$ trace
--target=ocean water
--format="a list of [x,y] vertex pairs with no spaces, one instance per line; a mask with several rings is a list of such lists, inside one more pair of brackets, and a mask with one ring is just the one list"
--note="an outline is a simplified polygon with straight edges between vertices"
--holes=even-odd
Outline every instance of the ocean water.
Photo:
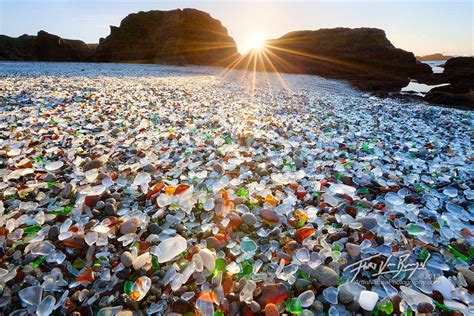
[[432,61],[425,61],[424,63],[428,64],[432,69],[433,73],[443,73],[444,69],[444,67],[442,67],[446,61],[442,60],[436,60]]
[[[411,80],[409,84],[401,89],[401,94],[415,94],[421,96],[423,96],[431,90],[437,87],[449,85],[448,83],[444,84],[433,85],[429,85],[421,83],[419,83],[415,80]],[[444,65],[445,61],[439,60],[433,61],[425,61],[424,63],[428,64],[431,68],[434,73],[443,73],[444,69],[441,65]]]

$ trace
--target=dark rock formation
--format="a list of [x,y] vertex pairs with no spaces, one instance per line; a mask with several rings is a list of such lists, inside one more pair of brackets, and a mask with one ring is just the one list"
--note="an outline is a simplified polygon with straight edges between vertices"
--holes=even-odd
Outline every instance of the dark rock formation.
[[434,54],[427,55],[421,56],[416,56],[417,60],[420,61],[432,61],[447,60],[451,58],[453,58],[453,56],[447,56],[440,53],[436,53]]
[[444,73],[446,77],[448,82],[452,84],[462,84],[469,87],[474,88],[474,57],[455,57],[457,58],[452,58],[447,61],[444,66]]
[[267,40],[265,49],[260,54],[248,53],[239,64],[243,68],[252,63],[253,56],[260,56],[255,64],[258,71],[277,71],[281,72],[314,74],[331,78],[346,79],[359,88],[366,90],[396,90],[408,84],[409,79],[432,73],[431,69],[428,65],[417,62],[414,54],[394,47],[387,38],[383,30],[371,28],[337,28],[333,29],[322,29],[314,31],[298,31],[289,33],[275,40]]
[[425,98],[428,102],[460,107],[473,110],[474,108],[474,57],[457,57],[450,59],[445,63],[443,77],[446,83],[447,81],[451,85],[435,88],[433,89],[426,94]]
[[17,38],[0,35],[0,59],[7,60],[43,61],[89,61],[93,60],[94,54],[94,49],[80,40],[74,40],[64,39],[56,35],[50,34],[44,31],[39,31],[36,36],[23,35]]
[[36,36],[31,36],[25,34],[16,38],[3,35],[0,35],[0,60],[36,60]]
[[85,43],[83,41],[77,40],[62,39],[61,37],[43,31],[39,31],[37,36],[37,40],[36,44],[38,60],[47,61],[87,61],[92,59],[95,51]]
[[155,63],[184,64],[215,65],[225,65],[230,63],[232,59],[238,56],[236,45],[234,41],[228,34],[226,28],[222,26],[221,22],[213,18],[207,13],[193,9],[179,9],[170,11],[155,11],[141,12],[128,15],[121,23],[119,27],[111,26],[111,34],[100,41],[96,51],[98,61],[113,62],[121,61],[128,62]]

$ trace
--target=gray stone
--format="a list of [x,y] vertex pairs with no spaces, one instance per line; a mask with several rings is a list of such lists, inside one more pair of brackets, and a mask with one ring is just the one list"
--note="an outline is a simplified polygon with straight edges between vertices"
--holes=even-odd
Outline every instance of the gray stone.
[[255,215],[252,213],[244,213],[241,218],[244,223],[250,226],[252,226],[256,224],[257,223],[257,219]]
[[354,299],[354,297],[350,290],[345,287],[341,287],[338,294],[338,301],[343,304],[347,304],[351,303]]
[[94,209],[100,210],[104,209],[105,205],[105,202],[101,201],[98,201],[94,207],[96,208]]
[[127,251],[123,252],[120,258],[122,264],[126,267],[130,267],[133,263],[133,257],[131,253]]
[[53,174],[48,173],[44,178],[43,181],[48,182],[53,182],[57,179],[56,178]]
[[150,226],[150,233],[155,234],[159,234],[162,230],[158,224],[156,223],[152,223]]
[[360,245],[355,244],[347,242],[345,246],[346,246],[346,250],[349,255],[353,257],[355,257],[359,256],[361,250]]
[[71,183],[67,183],[64,187],[60,194],[62,198],[67,198],[71,197],[71,195],[75,193],[75,185]]
[[321,284],[326,287],[331,287],[336,286],[338,280],[338,276],[336,272],[332,269],[326,266],[320,266],[316,269],[315,274],[315,276],[318,282]]
[[156,172],[156,167],[151,164],[149,164],[143,167],[143,171],[147,172],[148,173],[152,173]]
[[131,233],[135,233],[138,227],[139,221],[137,218],[132,218],[123,223],[121,227],[120,226],[120,231],[123,235]]
[[375,218],[376,217],[362,217],[355,220],[360,223],[364,227],[369,230],[372,229],[377,226],[377,222]]
[[96,169],[100,168],[104,166],[104,162],[103,161],[98,159],[95,159],[88,162],[83,165],[83,170],[84,172],[89,170]]
[[210,249],[220,250],[221,249],[221,245],[219,241],[214,237],[211,236],[206,239],[207,247]]
[[106,215],[107,215],[111,216],[116,215],[116,208],[114,204],[107,203],[106,205],[105,203],[105,211]]
[[465,268],[462,268],[458,270],[464,277],[466,281],[470,286],[474,286],[474,272],[470,270]]

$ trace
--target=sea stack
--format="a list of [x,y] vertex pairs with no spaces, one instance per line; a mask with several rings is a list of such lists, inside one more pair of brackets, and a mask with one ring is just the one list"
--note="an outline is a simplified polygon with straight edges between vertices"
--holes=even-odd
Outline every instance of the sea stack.
[[[306,30],[291,32],[277,39],[266,41],[262,62],[256,62],[256,68],[261,71],[276,71],[290,73],[299,73],[320,75],[320,76],[347,80],[357,87],[366,90],[396,90],[408,84],[410,78],[414,78],[432,73],[430,67],[417,61],[414,54],[395,47],[387,38],[384,30],[373,28],[335,28],[310,31]],[[240,63],[241,68],[246,66],[254,54],[250,51]]]
[[213,18],[207,13],[193,9],[179,9],[168,11],[153,11],[134,13],[129,15],[123,19],[119,27],[111,26],[111,33],[105,39],[101,39],[96,51],[97,60],[105,62],[130,62],[172,64],[219,65],[230,64],[233,59],[239,56],[235,41],[228,35],[227,30],[220,21]]

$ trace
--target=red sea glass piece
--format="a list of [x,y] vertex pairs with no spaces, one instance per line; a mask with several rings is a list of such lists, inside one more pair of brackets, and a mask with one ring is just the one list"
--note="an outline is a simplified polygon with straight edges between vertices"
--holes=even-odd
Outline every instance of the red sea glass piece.
[[313,234],[315,230],[314,229],[314,228],[306,226],[299,229],[294,233],[294,236],[295,240],[301,243],[302,241]]
[[79,282],[93,282],[94,280],[94,276],[93,272],[91,268],[87,268],[87,269],[76,277],[76,280]]
[[176,189],[174,193],[176,195],[178,195],[182,193],[188,189],[189,189],[190,186],[185,184],[180,184]]
[[84,239],[74,238],[71,238],[64,240],[64,244],[68,247],[78,249],[83,249],[85,244],[85,243]]
[[242,221],[239,215],[233,212],[231,212],[227,214],[226,218],[227,218],[230,220],[227,226],[228,228],[232,228],[237,227],[241,225]]
[[262,209],[260,212],[262,219],[268,222],[275,222],[273,223],[279,222],[278,214],[274,211],[269,209]]
[[164,183],[159,183],[161,184],[156,184],[156,185],[152,187],[152,189],[147,192],[147,200],[150,200],[154,195],[158,193],[163,189],[165,185]]
[[263,286],[261,288],[261,294],[259,298],[258,299],[260,306],[266,306],[266,305],[271,303],[275,304],[279,302],[283,301],[287,298],[289,294],[289,290],[288,289],[284,284],[280,283],[278,284]]

